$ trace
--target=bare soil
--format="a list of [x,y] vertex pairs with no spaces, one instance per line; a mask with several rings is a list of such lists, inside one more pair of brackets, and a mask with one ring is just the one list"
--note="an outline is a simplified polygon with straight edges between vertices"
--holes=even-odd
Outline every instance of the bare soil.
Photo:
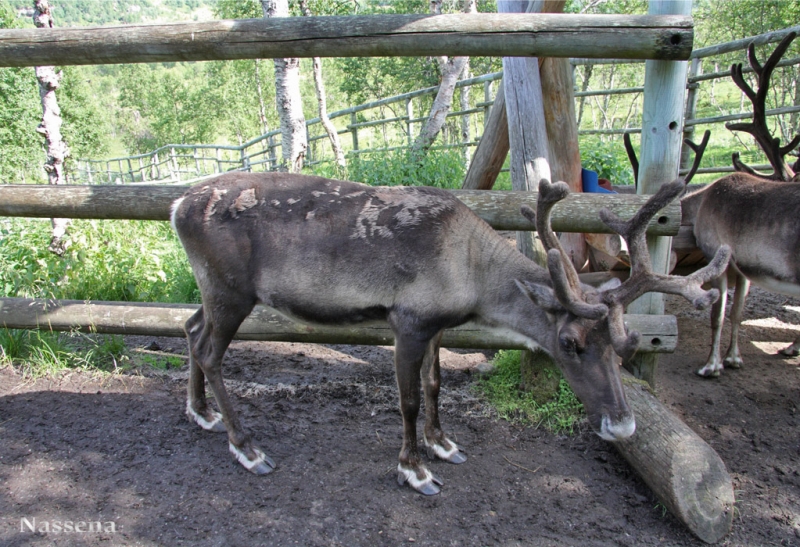
[[[76,372],[29,382],[10,366],[0,370],[0,544],[5,546],[98,545],[194,546],[329,545],[366,546],[395,545],[666,546],[703,544],[670,515],[615,450],[584,426],[575,436],[560,436],[498,420],[473,391],[484,352],[443,351],[443,395],[441,404],[444,427],[469,456],[461,466],[435,461],[429,465],[446,483],[440,495],[428,498],[396,484],[395,468],[402,435],[390,348],[235,342],[228,354],[225,373],[243,419],[260,445],[279,465],[270,476],[253,477],[230,457],[224,435],[204,432],[184,417],[186,370],[161,373],[152,370],[114,376]],[[800,302],[754,289],[748,302],[742,344],[746,366],[709,381],[693,374],[706,359],[709,336],[708,316],[675,299],[668,300],[668,311],[679,316],[679,351],[660,359],[657,396],[718,451],[733,478],[737,501],[733,529],[721,545],[800,545],[800,452],[798,398],[800,358],[784,359],[774,353],[794,339],[800,326]],[[157,344],[161,351],[182,354],[186,348],[182,340],[130,338],[129,345]],[[102,522],[104,532],[54,532],[55,525],[79,527],[81,523]],[[22,524],[23,519],[52,527],[49,533],[32,532]]]

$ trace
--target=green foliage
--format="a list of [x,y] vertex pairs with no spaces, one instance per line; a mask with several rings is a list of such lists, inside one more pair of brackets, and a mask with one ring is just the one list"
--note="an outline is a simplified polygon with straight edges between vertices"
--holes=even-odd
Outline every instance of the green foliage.
[[[0,183],[22,182],[27,180],[43,178],[44,174],[39,165],[43,162],[44,158],[41,148],[42,139],[35,131],[41,117],[41,110],[34,70],[30,68],[0,68],[0,152]],[[7,2],[0,0],[0,28],[18,28],[21,23]]]
[[74,221],[66,237],[67,253],[61,258],[47,251],[50,235],[50,224],[47,220],[17,219],[0,219],[0,287],[4,295],[17,297],[123,301],[174,302],[199,302],[199,294],[184,251],[168,223],[137,221]]
[[126,132],[123,138],[129,150],[143,153],[167,144],[178,144],[210,142],[215,135],[213,112],[217,106],[211,101],[206,88],[202,83],[206,78],[198,64],[178,64],[168,67],[164,64],[141,65],[123,65],[118,75],[120,90],[119,102],[124,112],[124,125]]
[[117,370],[122,362],[127,361],[126,349],[121,336],[113,335],[87,335],[79,333],[62,333],[42,331],[16,330],[1,328],[0,333],[0,366],[10,365],[19,366],[24,374],[33,378],[50,375],[69,369]]
[[99,101],[98,89],[91,86],[91,81],[93,70],[80,66],[67,66],[62,69],[63,77],[57,93],[63,121],[62,129],[64,138],[70,148],[70,158],[100,157],[108,152],[108,136],[111,132],[111,122],[106,109]]
[[609,179],[614,185],[630,185],[634,184],[632,169],[620,142],[604,142],[600,140],[596,140],[581,144],[581,157],[582,167],[597,172],[599,177]]
[[564,379],[560,381],[558,394],[555,400],[544,404],[537,403],[530,394],[519,390],[521,380],[520,369],[520,351],[516,350],[512,351],[502,350],[494,357],[494,368],[490,374],[480,380],[477,387],[479,391],[497,411],[501,418],[511,421],[541,426],[556,434],[565,433],[572,434],[576,425],[583,418],[583,407]]
[[360,154],[349,159],[347,172],[345,178],[372,185],[395,186],[431,186],[443,188],[459,188],[465,175],[464,161],[459,149],[447,149],[445,150],[431,150],[417,161],[412,158],[410,152],[405,150],[383,153]]

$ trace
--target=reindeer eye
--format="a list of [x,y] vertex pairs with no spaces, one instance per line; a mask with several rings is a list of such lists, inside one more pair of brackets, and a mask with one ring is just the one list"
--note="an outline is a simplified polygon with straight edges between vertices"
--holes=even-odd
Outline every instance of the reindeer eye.
[[570,355],[574,355],[578,353],[578,347],[577,342],[573,337],[561,337],[559,341],[561,349],[566,353]]

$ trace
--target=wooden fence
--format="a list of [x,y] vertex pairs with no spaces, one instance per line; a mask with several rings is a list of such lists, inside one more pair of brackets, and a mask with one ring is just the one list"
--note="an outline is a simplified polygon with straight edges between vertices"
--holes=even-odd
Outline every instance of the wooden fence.
[[[280,131],[275,129],[237,146],[205,144],[167,145],[145,154],[101,160],[79,159],[69,174],[71,182],[87,184],[106,183],[184,182],[235,169],[249,171],[269,171],[278,168],[281,152]],[[349,158],[363,154],[390,152],[409,148],[422,123],[426,121],[427,109],[439,87],[430,87],[336,111],[329,114],[336,127]],[[711,116],[697,117],[697,97],[718,82],[730,82],[730,72],[719,70],[703,74],[703,65],[718,65],[720,57],[736,51],[746,67],[745,51],[750,42],[762,45],[780,41],[788,32],[800,30],[798,26],[745,39],[694,50],[691,54],[691,67],[687,81],[687,98],[685,116],[685,136],[692,139],[696,127],[712,127],[719,132],[726,132],[724,122],[751,118],[752,114],[748,109]],[[466,89],[470,107],[451,111],[447,117],[460,120],[470,128],[467,140],[463,139],[460,130],[447,124],[433,149],[456,148],[467,151],[478,144],[502,71],[459,81],[456,88]],[[334,161],[332,150],[318,117],[306,121],[309,146],[306,159],[307,166]],[[589,128],[584,120],[579,135],[617,139],[625,133],[637,134],[641,131],[641,114],[606,121],[611,127]],[[575,92],[576,102],[591,110],[591,98],[627,96],[629,102],[640,100],[643,86],[598,90],[586,89]],[[727,155],[715,153],[713,142],[706,152],[706,165],[711,161],[717,164],[700,168],[699,173],[725,173],[733,170]],[[792,125],[790,118],[800,112],[800,104],[788,104],[769,110],[766,116],[783,118],[784,125]],[[636,61],[573,58],[573,67],[612,65]],[[756,149],[750,156],[745,152],[742,157],[758,169],[769,169]],[[790,70],[800,63],[800,56],[780,62],[778,67]],[[643,65],[638,70],[643,81]],[[629,112],[642,111],[634,106]],[[752,69],[746,68],[744,74],[752,73]]]

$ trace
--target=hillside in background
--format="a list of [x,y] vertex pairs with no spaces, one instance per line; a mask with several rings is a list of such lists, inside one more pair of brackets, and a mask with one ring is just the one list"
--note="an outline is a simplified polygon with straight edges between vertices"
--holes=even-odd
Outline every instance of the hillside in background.
[[[122,24],[149,23],[189,20],[202,21],[214,18],[213,9],[217,2],[216,0],[50,0],[57,26],[92,26]],[[9,3],[21,19],[27,19],[25,26],[32,26],[33,0],[13,0]]]

